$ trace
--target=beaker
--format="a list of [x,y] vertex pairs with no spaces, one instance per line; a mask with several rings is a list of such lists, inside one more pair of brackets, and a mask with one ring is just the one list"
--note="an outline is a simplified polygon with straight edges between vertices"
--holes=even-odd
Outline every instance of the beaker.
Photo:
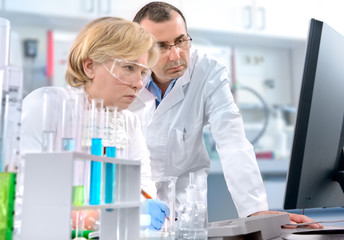
[[[159,239],[175,239],[176,231],[176,218],[175,207],[176,189],[176,185],[177,177],[169,176],[163,176],[165,177],[151,178],[142,178],[141,181],[142,188],[141,191],[143,197],[147,200],[151,199],[160,202],[167,205],[169,209],[169,213],[160,229],[155,229],[155,227],[147,226],[147,214],[150,214],[144,209],[142,209],[145,205],[144,201],[141,205],[141,214],[145,215],[140,219],[145,219],[145,222],[141,224],[141,239],[147,239],[159,237]],[[150,216],[153,218],[154,214]]]

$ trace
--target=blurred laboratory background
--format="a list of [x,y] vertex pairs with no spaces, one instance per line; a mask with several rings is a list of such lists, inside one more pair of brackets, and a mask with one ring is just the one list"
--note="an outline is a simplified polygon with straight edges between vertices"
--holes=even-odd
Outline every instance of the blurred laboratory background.
[[[193,46],[217,58],[227,66],[233,94],[243,116],[246,134],[254,147],[267,192],[269,205],[272,210],[281,210],[283,205],[285,184],[288,167],[303,68],[304,55],[309,19],[315,18],[323,21],[344,35],[344,16],[342,12],[344,1],[335,0],[205,0],[168,0],[185,14],[188,25],[188,31],[193,40]],[[23,95],[26,95],[36,88],[47,85],[66,86],[64,77],[69,49],[76,35],[85,24],[95,18],[103,16],[116,16],[131,20],[137,12],[148,0],[49,0],[0,0],[0,16],[11,21],[11,57],[10,62],[24,69],[24,80]],[[209,129],[205,128],[204,137],[211,160],[211,169],[208,180],[208,203],[209,221],[221,220],[236,217],[235,210],[228,193],[221,169],[221,165]]]

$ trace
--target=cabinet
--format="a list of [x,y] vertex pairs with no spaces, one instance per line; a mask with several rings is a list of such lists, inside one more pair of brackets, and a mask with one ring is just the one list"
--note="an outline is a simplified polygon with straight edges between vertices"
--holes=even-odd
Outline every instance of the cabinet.
[[[120,12],[116,9],[123,8],[128,5],[121,2],[117,2],[113,0],[84,0],[80,1],[58,0],[45,1],[39,0],[31,0],[27,1],[23,0],[1,0],[4,1],[4,10],[9,11],[18,12],[22,12],[34,14],[47,15],[69,17],[79,17],[91,19],[92,18],[102,16],[113,15],[113,13]],[[133,4],[128,6],[132,8]]]
[[[45,1],[39,0],[28,0],[30,1],[22,0],[4,0],[4,9],[2,10],[8,11],[19,12],[44,15],[53,15],[57,16],[62,15],[68,17],[82,17],[89,18],[93,17],[97,15],[97,1],[91,0],[78,1],[60,0]],[[102,1],[108,1],[106,0],[99,0]]]
[[210,2],[206,0],[182,0],[181,9],[185,14],[190,28],[203,28],[226,31],[243,32],[299,38],[306,38],[309,20],[314,13],[315,5],[311,0],[299,1],[293,0],[289,1],[281,0],[229,0],[225,1],[221,0],[214,0]]
[[263,30],[265,34],[275,35],[282,36],[286,36],[305,39],[307,35],[309,20],[315,15],[317,7],[317,1],[305,0],[301,1],[293,0],[288,1],[280,0],[256,0],[255,4],[257,9],[263,9],[264,17],[260,17],[265,22]]
[[250,20],[252,8],[251,7],[251,0],[244,0],[240,1],[230,0],[226,1],[220,0],[207,1],[209,0],[183,0],[181,4],[181,10],[185,16],[189,28],[200,28],[216,30],[231,31],[248,31],[251,27],[251,20]]
[[[108,0],[77,0],[73,1],[65,0],[54,0],[48,1],[40,0],[0,0],[0,2],[4,1],[3,10],[8,13],[23,13],[30,14],[30,17],[40,18],[45,17],[49,18],[50,22],[57,22],[50,20],[54,17],[81,19],[88,21],[101,16],[115,16],[124,18],[128,20],[132,20],[137,11],[147,3],[151,1],[147,0],[130,0],[126,1]],[[179,7],[180,5],[180,0],[168,0],[167,2]],[[62,24],[66,24],[64,20]]]
[[[25,159],[24,182],[24,189],[22,211],[22,226],[20,235],[20,239],[24,240],[39,239],[52,239],[50,240],[70,239],[71,227],[71,210],[79,210],[92,208],[101,210],[100,229],[100,239],[139,239],[139,217],[140,195],[140,162],[102,157],[82,153],[70,152],[64,153],[46,153],[26,154]],[[81,161],[92,161],[110,162],[116,164],[116,201],[112,204],[105,204],[88,206],[74,207],[72,205],[73,162],[78,160]]]
[[[235,50],[235,61],[237,77],[236,81],[239,85],[251,88],[257,93],[270,105],[280,105],[278,106],[290,105],[292,101],[291,91],[290,50],[288,49],[280,49],[256,47],[237,47]],[[237,91],[237,101],[241,104],[262,104],[258,101],[257,96],[248,91]]]
[[[131,21],[134,17],[137,12],[146,4],[152,1],[150,0],[132,0],[120,1],[112,0],[111,11],[112,16],[115,16],[124,18]],[[182,0],[165,0],[164,2],[170,3],[178,8],[180,8]]]

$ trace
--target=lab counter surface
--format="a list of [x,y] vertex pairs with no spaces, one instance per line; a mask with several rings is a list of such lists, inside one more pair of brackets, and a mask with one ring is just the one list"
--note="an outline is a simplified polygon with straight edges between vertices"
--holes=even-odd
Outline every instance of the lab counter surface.
[[[320,229],[318,230],[301,228],[293,229],[288,229],[282,228],[282,239],[289,240],[328,240],[326,239],[333,240],[339,240],[339,239],[343,240],[344,238],[344,227],[342,226],[324,226],[324,229]],[[320,234],[315,234],[317,233],[322,233]],[[307,233],[308,234],[303,234],[303,233]]]
[[[268,240],[344,240],[344,227],[340,226],[325,226],[324,229],[314,230],[315,229],[303,228],[303,227],[295,229],[290,229],[282,228],[280,237],[273,238]],[[245,235],[229,237],[217,237],[207,238],[210,240],[261,240],[260,234],[252,234],[248,235]],[[322,233],[317,235],[317,232]]]
[[[328,226],[321,230],[315,230],[302,228],[292,229],[288,229],[282,228],[282,236],[280,237],[269,239],[272,240],[343,240],[344,238],[344,228],[342,228],[334,226]],[[259,240],[261,239],[259,235],[255,234],[252,235],[240,236],[221,238],[207,238],[210,240]],[[315,234],[315,231],[319,231],[324,232],[324,230],[331,230],[326,234]],[[300,232],[304,232],[302,233],[308,232],[313,234],[296,234]],[[342,233],[338,233],[332,232],[333,233],[330,232],[334,230],[337,231],[342,231]]]

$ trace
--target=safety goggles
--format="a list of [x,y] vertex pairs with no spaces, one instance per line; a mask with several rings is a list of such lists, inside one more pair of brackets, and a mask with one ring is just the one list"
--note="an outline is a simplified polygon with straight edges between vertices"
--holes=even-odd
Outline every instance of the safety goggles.
[[141,80],[144,86],[147,83],[151,73],[151,71],[149,67],[142,64],[122,59],[112,58],[113,62],[110,68],[105,64],[103,63],[104,68],[114,77],[120,81],[127,84],[135,84],[139,81]]

